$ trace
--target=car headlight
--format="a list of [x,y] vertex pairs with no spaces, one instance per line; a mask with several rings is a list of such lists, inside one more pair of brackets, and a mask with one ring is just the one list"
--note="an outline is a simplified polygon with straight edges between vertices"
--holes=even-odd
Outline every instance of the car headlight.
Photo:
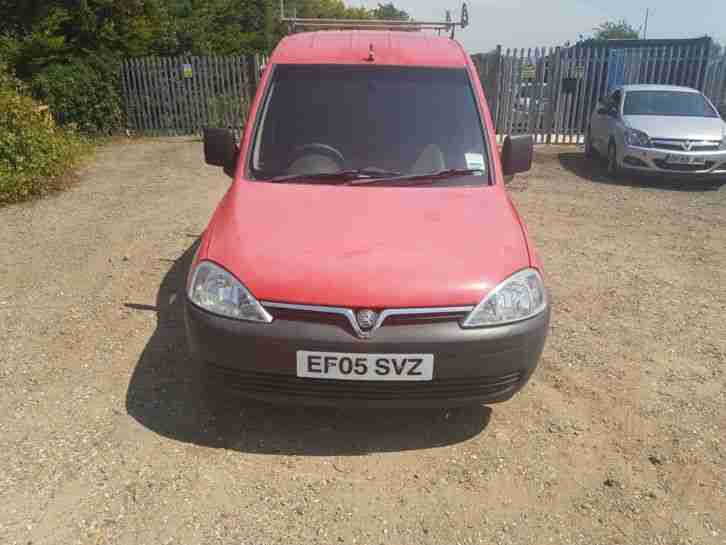
[[212,313],[226,317],[241,320],[266,323],[272,322],[272,318],[249,291],[231,274],[222,268],[208,261],[202,261],[197,265],[188,289],[189,299],[198,306]]
[[475,307],[461,325],[466,328],[506,324],[530,318],[542,312],[547,306],[546,294],[541,276],[536,269],[525,269],[513,275],[499,285],[493,290]]
[[633,129],[627,129],[626,134],[626,139],[628,144],[643,147],[650,147],[651,143],[649,135],[645,132]]

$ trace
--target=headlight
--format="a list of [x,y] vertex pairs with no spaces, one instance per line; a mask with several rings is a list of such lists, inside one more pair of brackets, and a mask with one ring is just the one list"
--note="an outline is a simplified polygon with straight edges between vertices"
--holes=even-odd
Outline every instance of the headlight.
[[650,139],[647,133],[638,130],[632,129],[627,129],[626,134],[626,139],[628,144],[643,147],[650,147],[651,143]]
[[534,269],[526,269],[515,274],[500,284],[483,300],[472,311],[462,324],[463,327],[478,327],[494,325],[501,325],[526,319],[535,316],[544,310],[547,304],[545,291],[542,279],[538,271]]
[[212,313],[231,318],[242,320],[267,323],[271,322],[272,318],[248,290],[231,274],[217,265],[207,261],[201,261],[194,272],[189,288],[188,296],[193,303]]

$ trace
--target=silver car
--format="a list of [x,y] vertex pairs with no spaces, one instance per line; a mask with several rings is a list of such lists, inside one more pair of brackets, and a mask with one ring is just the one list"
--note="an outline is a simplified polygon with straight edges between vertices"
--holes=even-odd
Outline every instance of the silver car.
[[700,92],[691,88],[660,85],[626,85],[613,90],[597,107],[591,118],[585,141],[585,154],[590,157],[596,154],[607,158],[608,172],[611,176],[616,176],[623,170],[684,176],[726,178],[726,125],[711,102]]

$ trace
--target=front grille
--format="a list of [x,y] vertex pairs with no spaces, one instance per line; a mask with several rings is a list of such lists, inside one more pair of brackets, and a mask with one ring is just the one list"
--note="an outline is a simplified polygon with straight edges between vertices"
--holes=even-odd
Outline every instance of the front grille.
[[313,312],[308,310],[285,308],[280,308],[266,307],[266,310],[276,319],[292,321],[297,321],[326,324],[338,325],[350,330],[350,324],[346,316],[340,314],[324,312]]
[[301,378],[289,375],[266,373],[247,372],[215,365],[210,365],[210,378],[227,388],[241,392],[255,393],[290,397],[332,400],[378,401],[415,400],[438,400],[462,398],[493,397],[506,393],[517,386],[523,378],[523,374],[518,372],[500,376],[446,379],[437,379],[427,382],[355,381],[324,380]]
[[446,322],[456,322],[461,321],[466,318],[469,312],[453,313],[442,313],[430,312],[432,313],[420,314],[415,314],[393,315],[387,317],[384,322],[384,326],[400,325],[423,324]]
[[674,171],[681,172],[694,172],[705,171],[709,170],[714,167],[715,162],[706,162],[705,165],[676,164],[669,163],[664,160],[654,160],[655,164],[661,169]]
[[684,152],[687,151],[699,152],[704,151],[718,151],[720,147],[720,141],[691,141],[692,145],[690,150],[684,149],[683,144],[688,140],[664,139],[653,139],[652,142],[654,148],[664,150]]
[[[277,307],[270,305],[265,307],[274,319],[336,325],[351,331],[351,324],[345,315],[333,312],[297,308]],[[431,311],[423,313],[417,312],[411,312],[403,314],[392,314],[387,316],[381,326],[420,325],[447,322],[459,322],[466,318],[471,310],[463,310],[459,312],[442,312],[432,308]]]

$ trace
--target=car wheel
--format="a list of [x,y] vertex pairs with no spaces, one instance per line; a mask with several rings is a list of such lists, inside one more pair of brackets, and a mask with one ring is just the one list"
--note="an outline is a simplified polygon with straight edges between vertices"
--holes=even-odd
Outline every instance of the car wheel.
[[620,173],[620,168],[617,161],[617,150],[616,146],[614,142],[610,142],[608,149],[607,164],[607,171],[608,175],[612,178],[617,178]]

